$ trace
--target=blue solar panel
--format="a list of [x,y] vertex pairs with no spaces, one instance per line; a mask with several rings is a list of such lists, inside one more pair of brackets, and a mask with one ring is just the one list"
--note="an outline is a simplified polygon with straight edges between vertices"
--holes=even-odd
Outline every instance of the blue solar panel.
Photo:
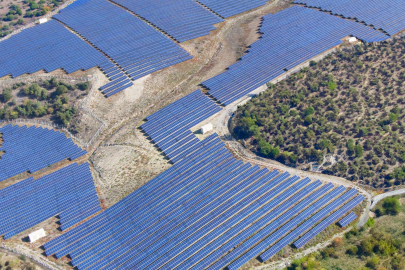
[[0,43],[0,77],[11,75],[14,77],[22,75],[26,73],[33,73],[42,70],[50,72],[62,67],[68,74],[81,69],[85,70],[94,67],[107,60],[101,53],[71,32],[59,23],[53,20],[49,22],[31,27],[21,31],[21,33],[14,35]]
[[[348,203],[329,216],[324,220],[322,221],[317,225],[298,240],[294,242],[294,246],[298,248],[302,247],[323,230],[328,226],[332,224],[335,220],[339,218],[356,206],[358,204],[364,200],[363,196],[359,195],[353,199]],[[317,220],[313,219],[314,223],[319,220]]]
[[75,163],[64,168],[36,180],[29,178],[18,183],[1,190],[0,196],[0,200],[2,207],[0,211],[2,218],[0,222],[0,235],[5,235],[5,240],[53,216],[59,215],[63,230],[70,227],[97,212],[101,210],[88,163],[79,166]]
[[319,11],[298,6],[294,6],[277,13],[265,15],[261,28],[262,38],[251,45],[248,53],[240,58],[242,60],[230,66],[228,70],[202,83],[208,89],[210,94],[224,105],[228,105],[277,77],[284,74],[284,69],[290,69],[318,55],[323,52],[341,44],[341,39],[349,35],[353,35],[366,42],[380,41],[387,39],[387,35],[361,24],[351,21],[342,19]]
[[340,15],[346,18],[355,19],[356,21],[363,22],[374,27],[376,29],[382,29],[390,35],[393,35],[405,29],[405,7],[401,0],[388,1],[380,0],[373,1],[371,2],[367,0],[344,0],[336,2],[335,1],[319,0],[298,0],[294,3],[304,4],[310,7],[314,7],[321,8],[321,10],[329,11],[333,14]]
[[[246,253],[235,262],[233,267],[235,268],[235,265],[241,266],[256,255],[270,244],[272,240],[271,238],[267,241],[259,242],[269,234],[274,232],[279,227],[288,219],[294,216],[300,211],[315,201],[318,207],[344,190],[343,186],[334,190],[323,197],[316,201],[320,196],[324,195],[327,191],[331,189],[333,185],[330,184],[323,187],[300,202],[288,211],[278,218],[270,223],[261,230],[255,233],[249,240],[249,244],[242,245],[233,250],[208,269],[215,269],[222,268],[229,264],[239,256],[250,249],[249,253]],[[271,219],[265,219],[260,220],[257,227],[260,228],[277,215],[278,211],[275,211]],[[283,228],[289,230],[289,225],[300,217],[295,217],[293,220],[286,224]],[[240,242],[251,236],[252,234],[243,234],[242,232]],[[289,207],[294,204],[294,199],[286,202],[284,207]],[[304,190],[301,193],[307,194],[311,189]],[[272,237],[282,234],[281,230],[278,234],[273,234]],[[297,194],[298,200],[303,194]],[[228,245],[228,250],[233,246]],[[210,260],[215,260],[212,256]],[[218,253],[216,258],[220,257]],[[313,206],[309,206],[308,210]],[[208,263],[203,261],[203,263]]]
[[177,0],[173,1],[159,0],[140,0],[136,1],[122,0],[114,0],[114,2],[132,11],[167,33],[175,39],[181,42],[201,36],[208,35],[211,31],[217,29],[212,25],[224,21],[212,13],[193,0]]
[[344,227],[348,225],[350,223],[357,218],[357,215],[352,212],[338,222],[338,225],[342,227]]
[[200,145],[200,141],[196,137],[189,129],[208,118],[221,110],[221,108],[199,90],[197,90],[146,118],[147,122],[140,127],[148,134],[157,145],[174,163],[179,161],[194,151]]
[[230,17],[249,10],[262,6],[266,4],[266,0],[197,0],[202,4],[221,16],[225,18]]
[[[105,0],[77,0],[62,10],[53,17],[64,23],[80,34],[84,38],[93,44],[115,61],[122,71],[126,72],[129,77],[133,80],[137,79],[169,66],[185,61],[192,58],[192,56],[170,39],[140,19],[123,9]],[[113,81],[123,76],[122,72],[113,72],[109,74],[116,74],[109,77]],[[101,67],[106,69],[106,72],[111,69],[110,65],[102,64]],[[110,91],[116,93],[121,91],[123,87]]]
[[[330,184],[323,186],[320,180],[312,183],[308,178],[300,180],[298,176],[291,176],[287,173],[270,172],[265,169],[235,160],[216,135],[212,135],[194,146],[192,151],[173,166],[113,206],[66,233],[44,245],[47,255],[55,254],[59,258],[68,254],[72,258],[71,263],[79,269],[183,269],[187,268],[200,269],[208,267],[217,260],[222,259],[210,269],[218,269],[237,259],[241,262],[246,259],[250,259],[269,246],[268,242],[262,240],[281,228],[291,231],[291,219],[295,222],[301,221],[309,217],[332,198],[342,192],[344,188],[340,187],[327,193],[334,186]],[[200,94],[196,92],[186,97],[179,103],[167,107],[149,117],[145,129],[153,135],[160,136],[159,124],[170,122],[176,113],[184,114],[184,104],[204,104]],[[82,208],[62,215],[61,220],[68,222],[78,213],[92,212],[93,203],[84,201]],[[355,190],[351,190],[342,198],[349,198],[354,195]],[[239,248],[225,256],[230,250],[242,243]],[[261,245],[261,250],[256,252]]]
[[32,126],[28,128],[25,126],[21,127],[9,125],[0,128],[0,132],[4,141],[0,147],[0,151],[5,151],[0,160],[0,182],[14,176],[28,171],[33,173],[65,159],[69,158],[73,160],[88,153],[79,147],[69,138],[62,133],[38,127]]

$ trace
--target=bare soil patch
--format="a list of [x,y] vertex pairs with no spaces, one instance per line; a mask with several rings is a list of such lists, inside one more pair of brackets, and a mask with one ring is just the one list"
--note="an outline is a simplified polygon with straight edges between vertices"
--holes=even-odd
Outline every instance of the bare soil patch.
[[171,166],[166,157],[153,146],[142,132],[133,125],[129,124],[122,128],[102,146],[95,151],[91,158],[94,167],[98,173],[98,180],[99,187],[104,196],[106,206],[110,206],[122,199],[151,179],[167,169]]
[[42,269],[42,268],[29,261],[26,257],[22,256],[18,256],[18,257],[11,253],[7,252],[2,252],[0,249],[0,269],[13,270],[11,269],[32,270],[37,270]]

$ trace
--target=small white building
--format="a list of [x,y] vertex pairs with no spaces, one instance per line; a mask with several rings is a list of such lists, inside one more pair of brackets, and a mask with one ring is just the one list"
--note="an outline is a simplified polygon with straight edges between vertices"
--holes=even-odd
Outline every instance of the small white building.
[[202,126],[201,129],[200,128],[202,134],[205,134],[213,130],[213,126],[210,122],[209,124]]
[[40,229],[28,235],[31,243],[32,243],[45,236],[46,236],[46,234],[43,228]]
[[348,40],[349,43],[353,43],[357,42],[357,41],[356,37],[350,37]]
[[39,19],[39,24],[42,24],[48,21],[48,19],[46,18],[41,18],[43,19]]

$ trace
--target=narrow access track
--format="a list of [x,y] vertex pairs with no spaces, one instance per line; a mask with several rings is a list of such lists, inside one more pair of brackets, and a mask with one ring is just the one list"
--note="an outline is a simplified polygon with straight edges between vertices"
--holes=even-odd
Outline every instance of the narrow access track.
[[397,195],[405,194],[405,188],[397,190],[387,192],[382,194],[377,195],[372,199],[372,203],[370,209],[372,209],[376,206],[378,202],[388,197],[394,196]]

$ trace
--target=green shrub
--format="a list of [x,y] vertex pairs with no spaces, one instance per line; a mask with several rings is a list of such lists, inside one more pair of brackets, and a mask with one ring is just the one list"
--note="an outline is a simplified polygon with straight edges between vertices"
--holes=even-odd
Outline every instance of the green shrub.
[[68,92],[68,91],[67,87],[63,85],[59,85],[56,90],[56,94],[59,95],[63,95],[63,94]]
[[76,84],[76,86],[79,90],[83,91],[88,89],[89,87],[89,83],[87,82],[85,83],[80,83]]
[[400,203],[398,197],[388,197],[390,198],[385,198],[383,201],[382,207],[383,207],[385,215],[386,214],[392,215],[396,215],[400,212],[401,208]]
[[3,98],[3,102],[5,103],[9,101],[12,97],[10,89],[8,89],[6,88],[3,92],[2,96]]

